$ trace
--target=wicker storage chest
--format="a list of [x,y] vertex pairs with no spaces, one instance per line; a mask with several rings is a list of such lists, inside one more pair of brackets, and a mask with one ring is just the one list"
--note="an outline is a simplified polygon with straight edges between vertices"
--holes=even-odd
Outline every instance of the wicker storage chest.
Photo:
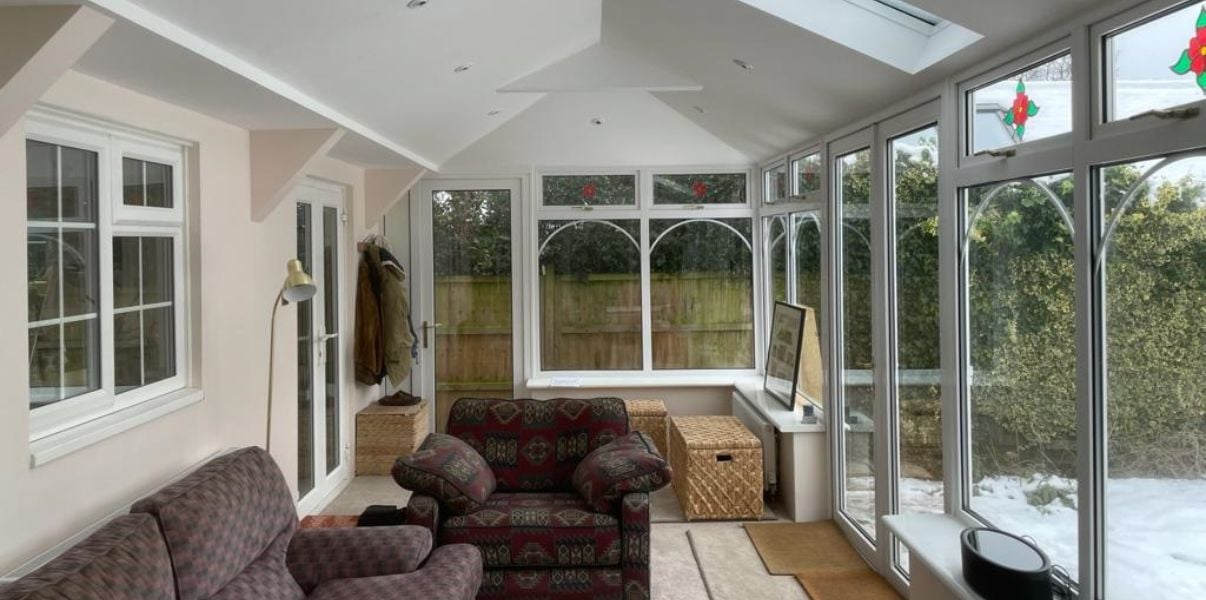
[[396,459],[414,452],[426,437],[428,433],[428,404],[425,400],[416,405],[404,407],[383,406],[375,403],[358,412],[356,422],[356,475],[389,475]]
[[674,490],[687,520],[708,519],[760,519],[763,513],[762,443],[733,416],[695,416],[670,418],[670,459],[674,474]]
[[626,400],[625,402],[629,418],[629,429],[633,431],[641,431],[649,436],[663,455],[668,457],[669,448],[667,444],[667,410],[663,401],[659,400]]

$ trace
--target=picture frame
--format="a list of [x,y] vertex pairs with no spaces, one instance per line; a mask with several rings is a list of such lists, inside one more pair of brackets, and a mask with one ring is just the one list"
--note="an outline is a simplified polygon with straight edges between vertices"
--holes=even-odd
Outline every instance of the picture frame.
[[764,390],[777,399],[789,410],[794,410],[800,369],[800,354],[804,336],[806,309],[781,301],[775,301],[768,344],[764,385]]

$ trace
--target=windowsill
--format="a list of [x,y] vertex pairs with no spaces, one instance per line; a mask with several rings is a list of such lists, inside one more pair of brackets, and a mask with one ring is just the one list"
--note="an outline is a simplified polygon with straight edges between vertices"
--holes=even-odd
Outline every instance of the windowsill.
[[721,387],[734,388],[738,383],[759,377],[754,371],[736,371],[691,373],[679,371],[665,374],[643,372],[634,374],[620,372],[603,375],[545,375],[527,380],[526,387],[530,390],[607,389],[656,388],[690,388]]
[[30,442],[30,467],[35,468],[114,436],[199,402],[204,398],[203,391],[193,388],[186,388],[169,393]]
[[903,514],[882,517],[883,522],[908,550],[911,561],[920,561],[947,589],[953,596],[961,600],[982,600],[981,596],[974,592],[963,577],[960,535],[969,525],[950,515],[920,514]]

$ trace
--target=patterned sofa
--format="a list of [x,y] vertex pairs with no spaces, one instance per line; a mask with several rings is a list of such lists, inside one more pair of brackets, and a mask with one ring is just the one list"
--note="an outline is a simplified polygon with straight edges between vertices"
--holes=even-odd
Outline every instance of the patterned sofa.
[[299,531],[296,511],[284,478],[272,458],[261,448],[246,448],[216,458],[192,473],[135,504],[131,514],[113,520],[97,532],[36,571],[0,590],[0,600],[299,600],[305,598],[321,600],[428,599],[468,600],[474,597],[481,582],[482,564],[478,549],[468,545],[443,546],[433,551],[430,532],[411,526]]
[[[461,398],[451,407],[447,433],[467,443],[486,461],[497,483],[481,508],[467,514],[441,516],[441,506],[433,496],[416,493],[409,499],[407,522],[430,528],[440,545],[470,543],[481,549],[486,571],[478,599],[644,600],[650,597],[650,517],[648,492],[623,494],[614,512],[598,513],[575,490],[571,481],[578,463],[592,451],[630,432],[624,401],[613,398],[600,399],[512,400]],[[394,469],[398,480],[402,458]]]

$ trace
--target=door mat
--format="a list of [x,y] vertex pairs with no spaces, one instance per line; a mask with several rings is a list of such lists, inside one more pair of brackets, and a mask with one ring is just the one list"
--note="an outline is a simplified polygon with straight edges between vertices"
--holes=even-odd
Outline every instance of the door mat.
[[746,523],[744,527],[769,572],[776,575],[794,575],[810,569],[856,569],[868,566],[850,545],[838,527],[831,520],[805,523],[780,522],[768,523]]
[[901,596],[883,578],[866,566],[860,569],[815,569],[797,574],[796,577],[807,593],[811,600],[902,600]]
[[356,527],[359,517],[358,515],[309,515],[302,518],[300,525],[300,529],[344,528]]

